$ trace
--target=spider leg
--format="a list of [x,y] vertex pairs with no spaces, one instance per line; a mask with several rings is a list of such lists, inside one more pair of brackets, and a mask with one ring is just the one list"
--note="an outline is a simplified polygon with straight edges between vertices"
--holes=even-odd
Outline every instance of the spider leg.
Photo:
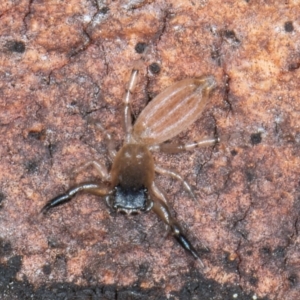
[[102,163],[95,160],[90,160],[92,161],[88,161],[74,168],[71,173],[72,173],[70,177],[71,177],[72,181],[76,176],[76,175],[82,171],[90,166],[94,167],[98,172],[100,175],[102,180],[104,181],[108,181],[109,179],[109,174],[106,167]]
[[161,167],[157,166],[155,166],[155,171],[160,174],[165,175],[171,176],[172,177],[180,181],[182,181],[181,182],[186,190],[195,201],[197,200],[197,199],[193,191],[192,190],[191,186],[189,185],[187,181],[185,181],[181,175],[173,171],[165,169]]
[[163,198],[160,198],[159,193],[156,192],[160,190],[155,186],[154,182],[152,185],[152,191],[153,193],[156,197],[153,198],[153,206],[152,210],[157,214],[159,218],[163,220],[163,222],[169,226],[171,230],[171,232],[174,237],[183,248],[187,251],[192,254],[195,259],[199,259],[201,263],[201,261],[200,257],[195,249],[184,234],[180,226],[173,217],[172,217],[170,212],[168,206],[165,201],[167,199]]
[[131,74],[126,91],[123,101],[124,107],[124,124],[126,137],[125,138],[126,143],[129,143],[131,139],[132,125],[131,103],[131,98],[137,83],[138,77],[142,64],[142,60],[137,60],[139,61],[136,61],[132,69]]
[[89,119],[89,123],[96,126],[102,133],[104,136],[108,152],[110,158],[112,161],[115,157],[117,152],[116,150],[115,141],[112,137],[111,134],[110,135],[101,124],[95,120],[91,119]]
[[85,183],[74,187],[70,189],[64,193],[55,197],[47,202],[45,206],[42,208],[41,213],[46,214],[50,209],[54,207],[65,203],[69,201],[79,192],[83,192],[99,196],[103,196],[107,195],[110,191],[104,184]]
[[213,138],[203,139],[198,141],[187,143],[186,144],[180,143],[164,143],[157,145],[150,146],[149,149],[153,151],[160,151],[166,153],[172,154],[179,153],[192,150],[198,147],[202,147],[213,146],[220,142],[220,138],[219,137],[215,137]]

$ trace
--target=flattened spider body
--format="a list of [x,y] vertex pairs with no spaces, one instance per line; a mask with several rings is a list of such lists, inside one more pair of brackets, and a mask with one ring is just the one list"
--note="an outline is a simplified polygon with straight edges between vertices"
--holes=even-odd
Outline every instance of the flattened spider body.
[[[88,162],[80,167],[78,171],[91,165],[97,169],[102,178],[101,183],[86,183],[73,187],[63,194],[51,199],[43,208],[41,212],[45,213],[51,208],[69,201],[79,192],[83,192],[105,197],[108,206],[119,212],[130,214],[152,210],[169,226],[173,235],[182,247],[193,255],[195,259],[200,259],[195,249],[183,233],[181,228],[170,213],[164,193],[159,190],[155,183],[155,172],[173,177],[181,181],[188,192],[195,197],[188,183],[178,174],[155,165],[151,152],[158,150],[170,153],[176,153],[200,147],[213,145],[218,142],[218,138],[213,138],[186,144],[164,144],[164,142],[176,136],[199,118],[208,100],[211,93],[216,86],[214,76],[203,76],[199,78],[185,79],[174,84],[169,87],[153,99],[141,113],[132,127],[130,104],[132,94],[137,81],[137,76],[139,72],[139,67],[135,67],[132,71],[128,87],[123,101],[124,105],[124,125],[126,134],[124,144],[118,152],[111,148],[109,153],[113,163],[109,173],[103,164],[95,161]],[[101,130],[106,134],[107,140],[112,139],[99,124]],[[109,181],[109,185],[102,183]]]

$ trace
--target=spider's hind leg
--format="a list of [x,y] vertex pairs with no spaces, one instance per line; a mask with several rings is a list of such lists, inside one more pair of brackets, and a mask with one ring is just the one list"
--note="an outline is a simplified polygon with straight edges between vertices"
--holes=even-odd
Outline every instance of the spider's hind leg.
[[176,172],[169,170],[163,168],[158,166],[155,166],[155,172],[156,172],[163,175],[167,175],[172,177],[180,181],[183,185],[185,189],[190,195],[193,199],[194,200],[196,201],[197,199],[191,187],[187,181],[179,174]]
[[199,148],[213,146],[220,142],[220,139],[218,136],[211,138],[202,139],[198,141],[186,143],[179,143],[175,142],[171,143],[164,143],[157,145],[150,146],[150,149],[154,151],[160,151],[165,153],[172,154],[181,153],[187,151],[194,150],[195,148]]
[[174,237],[183,248],[187,251],[192,254],[195,259],[199,259],[202,265],[204,265],[203,264],[196,250],[191,243],[184,234],[180,226],[173,217],[172,217],[165,198],[163,197],[161,198],[162,193],[159,190],[155,185],[153,182],[152,187],[152,193],[153,193],[155,197],[153,199],[153,206],[152,210],[159,216],[159,218],[163,220],[165,224],[167,224],[171,230],[171,232]]

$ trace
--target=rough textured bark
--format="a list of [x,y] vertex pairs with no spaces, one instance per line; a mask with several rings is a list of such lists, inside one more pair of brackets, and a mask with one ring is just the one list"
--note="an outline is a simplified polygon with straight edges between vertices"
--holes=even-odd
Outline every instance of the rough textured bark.
[[[6,1],[0,3],[0,202],[0,299],[281,299],[294,300],[300,298],[299,212],[300,206],[300,120],[299,80],[300,74],[300,1],[98,1],[88,0],[52,1],[30,0]],[[156,154],[155,159],[162,167],[178,170],[193,187],[199,201],[193,202],[178,182],[158,175],[157,184],[165,190],[174,213],[199,251],[205,265],[205,270],[166,234],[164,224],[151,213],[127,218],[109,211],[103,200],[92,196],[80,195],[70,203],[55,209],[44,218],[38,213],[46,201],[69,187],[73,168],[93,157],[110,166],[103,135],[94,124],[95,120],[101,123],[121,146],[123,137],[121,113],[121,102],[133,61],[139,58],[144,45],[148,45],[145,57],[145,68],[134,96],[133,109],[136,117],[155,95],[177,80],[212,73],[218,81],[218,88],[201,118],[176,138],[181,141],[196,140],[203,136],[212,136],[216,130],[222,141],[217,147],[176,155]],[[76,177],[77,182],[98,178],[97,174],[90,169]]]

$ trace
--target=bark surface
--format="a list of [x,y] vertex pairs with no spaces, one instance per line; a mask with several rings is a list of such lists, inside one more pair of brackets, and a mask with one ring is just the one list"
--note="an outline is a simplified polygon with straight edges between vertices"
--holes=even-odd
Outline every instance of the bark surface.
[[[146,0],[106,1],[82,0],[58,1],[24,0],[16,1],[2,0],[0,6],[0,284],[0,299],[266,299],[300,299],[299,211],[300,207],[300,89],[300,5],[299,1],[180,1]],[[130,217],[118,215],[107,208],[103,199],[81,194],[68,204],[54,209],[44,217],[38,212],[48,200],[66,190],[72,183],[73,169],[92,158],[111,166],[103,134],[94,123],[100,122],[120,147],[124,136],[122,128],[122,100],[133,63],[147,44],[144,69],[141,74],[132,105],[134,116],[138,115],[152,98],[175,81],[210,73],[216,77],[218,87],[200,119],[174,140],[185,142],[213,136],[216,131],[221,139],[220,145],[177,155],[155,154],[155,161],[162,167],[178,171],[192,185],[199,202],[193,201],[176,180],[160,176],[156,176],[157,185],[166,191],[172,211],[201,255],[204,269],[167,234],[163,224],[152,212]],[[75,177],[76,183],[97,179],[97,172],[89,169]]]

